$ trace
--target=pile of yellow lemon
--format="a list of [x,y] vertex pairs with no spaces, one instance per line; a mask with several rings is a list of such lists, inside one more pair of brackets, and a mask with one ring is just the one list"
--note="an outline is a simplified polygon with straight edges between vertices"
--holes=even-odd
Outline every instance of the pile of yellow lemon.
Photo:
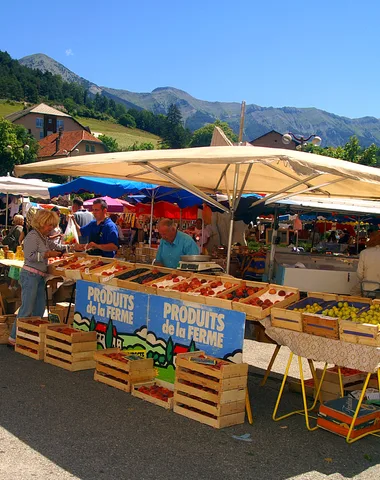
[[326,316],[333,317],[337,317],[345,320],[348,319],[356,319],[358,315],[360,308],[351,305],[347,302],[338,302],[338,304],[327,309],[323,310],[322,314]]
[[351,319],[356,323],[363,323],[378,325],[380,324],[380,305],[371,305],[368,311],[363,312],[359,315]]
[[322,310],[322,308],[319,304],[315,303],[311,305],[307,305],[306,307],[302,308],[294,308],[293,311],[296,311],[304,313],[316,313]]

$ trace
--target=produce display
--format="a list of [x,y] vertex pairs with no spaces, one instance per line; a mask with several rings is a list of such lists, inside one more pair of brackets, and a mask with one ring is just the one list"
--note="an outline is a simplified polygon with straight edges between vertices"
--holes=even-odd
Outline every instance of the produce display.
[[323,307],[317,303],[315,303],[306,306],[302,308],[295,308],[291,310],[296,311],[302,313],[317,313],[322,311]]
[[124,273],[119,276],[118,277],[119,280],[127,280],[131,278],[141,274],[149,271],[149,268],[137,268],[139,269],[134,269]]
[[[104,276],[111,276],[116,274],[126,269],[126,267],[119,263],[115,263],[117,264],[114,264],[108,268],[98,273],[99,275]],[[106,264],[104,262],[100,262],[104,265]]]
[[50,323],[46,320],[37,319],[35,320],[23,320],[23,323],[28,323],[30,325],[39,326],[43,324],[47,324]]
[[62,258],[60,257],[52,257],[48,258],[48,263],[49,265],[60,260],[62,260]]
[[369,324],[380,325],[380,304],[375,304],[377,305],[371,305],[368,310],[362,312],[362,313],[358,314],[357,312],[353,312],[350,319],[354,322],[357,323]]
[[161,272],[157,269],[153,269],[152,271],[145,275],[140,276],[131,281],[134,283],[137,283],[141,285],[149,283],[154,281],[167,275],[167,273]]
[[128,355],[127,353],[117,352],[114,352],[106,354],[103,355],[112,359],[117,360],[124,363],[129,363],[129,361],[134,360],[141,360],[141,357],[140,357],[136,355]]
[[65,335],[70,335],[74,333],[78,333],[80,331],[78,330],[73,328],[67,327],[57,327],[59,328],[54,328],[54,331],[60,333],[64,334]]
[[162,289],[171,289],[171,287],[173,287],[177,284],[185,280],[186,280],[186,278],[180,275],[174,274],[170,274],[172,275],[169,275],[163,280],[152,285],[154,287],[156,287]]
[[228,281],[223,283],[223,282],[219,280],[215,280],[201,279],[195,277],[188,281],[185,281],[173,287],[173,290],[177,290],[183,293],[188,293],[192,295],[213,296],[217,295],[222,292],[226,290],[231,288],[237,285]]
[[261,290],[259,287],[251,287],[243,285],[238,288],[237,289],[230,292],[223,296],[222,298],[236,302],[244,299],[250,297],[250,296],[255,294]]
[[158,399],[163,401],[168,402],[170,398],[172,398],[174,394],[174,392],[168,389],[158,385],[144,386],[140,386],[137,390],[141,393]]
[[[63,267],[66,270],[82,270],[86,268],[87,268],[93,264],[95,260],[93,258],[89,257],[78,257],[75,259],[70,259]],[[58,266],[62,267],[62,265]]]
[[340,318],[344,320],[351,319],[355,320],[358,316],[358,314],[363,308],[356,307],[352,303],[351,305],[347,302],[338,302],[337,304],[333,305],[329,308],[324,309],[322,312],[323,315],[336,318],[334,317]]

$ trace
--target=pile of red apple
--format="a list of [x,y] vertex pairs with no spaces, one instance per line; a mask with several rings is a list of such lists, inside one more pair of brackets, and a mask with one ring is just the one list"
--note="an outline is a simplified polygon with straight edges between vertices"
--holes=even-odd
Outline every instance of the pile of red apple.
[[158,399],[163,401],[168,402],[169,398],[173,398],[174,392],[168,389],[158,385],[146,386],[142,385],[144,386],[141,386],[137,389],[140,393],[151,396]]
[[[103,276],[108,276],[115,275],[125,270],[126,268],[126,267],[118,263],[114,264],[116,265],[112,265],[112,267],[108,269],[102,271],[101,274]],[[103,264],[104,266],[104,263]]]
[[189,292],[193,292],[201,287],[202,285],[207,283],[207,280],[205,279],[192,278],[190,281],[186,281],[182,282],[174,287],[173,286],[173,290],[177,290],[180,292],[186,293]]
[[223,296],[221,297],[224,299],[230,300],[236,302],[249,297],[257,293],[257,292],[262,289],[258,287],[254,287],[246,286],[243,285],[231,292],[230,292]]
[[[247,303],[251,305],[261,307],[259,308],[265,309],[269,308],[287,298],[294,295],[294,292],[290,292],[288,293],[284,290],[276,290],[275,288],[271,288],[271,289],[260,297],[256,297],[248,299]],[[269,298],[273,295],[273,299]],[[264,296],[268,298],[263,299]],[[280,298],[277,297],[282,297]]]

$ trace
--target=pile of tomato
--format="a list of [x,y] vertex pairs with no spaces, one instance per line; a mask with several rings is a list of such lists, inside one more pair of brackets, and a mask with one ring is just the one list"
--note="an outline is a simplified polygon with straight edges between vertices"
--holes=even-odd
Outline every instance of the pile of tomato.
[[151,396],[160,400],[168,402],[169,398],[173,398],[174,392],[168,389],[158,385],[146,386],[142,385],[144,386],[140,386],[137,390],[141,393]]

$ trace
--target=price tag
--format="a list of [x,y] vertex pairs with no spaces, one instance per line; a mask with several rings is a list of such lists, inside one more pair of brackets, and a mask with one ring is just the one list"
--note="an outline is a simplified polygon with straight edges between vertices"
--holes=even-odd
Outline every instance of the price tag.
[[89,274],[90,273],[90,269],[89,268],[85,268],[85,274]]
[[109,282],[113,277],[114,279],[114,275],[110,275],[112,276],[108,276],[104,277],[103,281],[106,283],[107,282]]

